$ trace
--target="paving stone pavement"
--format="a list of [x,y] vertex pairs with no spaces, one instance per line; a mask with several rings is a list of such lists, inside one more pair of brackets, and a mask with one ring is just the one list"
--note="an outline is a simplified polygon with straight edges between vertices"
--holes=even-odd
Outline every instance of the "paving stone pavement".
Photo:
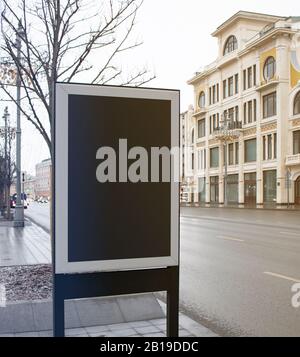
[[[116,324],[101,326],[84,327],[80,328],[68,329],[66,331],[66,337],[166,337],[166,319],[156,319],[150,320]],[[184,315],[180,314],[180,322],[179,337],[217,337],[216,334]],[[52,330],[46,330],[48,331],[30,332],[7,334],[0,335],[0,337],[52,337]]]

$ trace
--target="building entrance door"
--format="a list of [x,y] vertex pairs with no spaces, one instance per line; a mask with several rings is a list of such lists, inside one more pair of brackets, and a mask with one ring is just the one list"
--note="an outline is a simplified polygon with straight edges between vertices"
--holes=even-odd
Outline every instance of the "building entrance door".
[[299,176],[296,181],[295,184],[295,202],[296,204],[300,204],[300,176]]
[[244,178],[245,196],[245,203],[248,204],[256,204],[256,189],[257,185],[256,178],[256,173],[247,173]]

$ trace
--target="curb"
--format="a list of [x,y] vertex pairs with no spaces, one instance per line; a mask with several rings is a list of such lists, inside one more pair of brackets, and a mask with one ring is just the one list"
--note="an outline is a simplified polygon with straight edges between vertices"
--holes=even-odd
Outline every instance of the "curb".
[[33,223],[43,229],[46,233],[50,234],[50,229],[46,226],[42,224],[30,216],[26,215],[25,216],[26,218]]
[[187,205],[182,205],[181,203],[180,208],[193,208],[218,209],[227,209],[246,210],[250,210],[265,211],[294,212],[300,212],[300,209],[298,208],[280,208],[280,205],[279,208],[265,207],[245,207],[225,206],[214,206],[194,205],[195,204]]
[[[214,218],[205,216],[189,215],[181,214],[181,217],[191,218],[195,218],[207,220],[222,222],[228,222],[238,224],[253,224],[257,226],[261,226],[265,227],[274,228],[287,229],[287,226],[278,225],[274,224],[268,224],[258,223],[254,221],[252,222],[241,220],[234,220],[223,218]],[[299,226],[288,225],[288,229],[292,229],[299,230]]]

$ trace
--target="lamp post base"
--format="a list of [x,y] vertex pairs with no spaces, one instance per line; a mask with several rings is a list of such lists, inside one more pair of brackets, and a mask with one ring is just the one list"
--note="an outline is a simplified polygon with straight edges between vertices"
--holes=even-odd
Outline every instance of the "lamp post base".
[[14,220],[14,227],[24,227],[24,208],[21,204],[20,206],[16,205],[15,209]]

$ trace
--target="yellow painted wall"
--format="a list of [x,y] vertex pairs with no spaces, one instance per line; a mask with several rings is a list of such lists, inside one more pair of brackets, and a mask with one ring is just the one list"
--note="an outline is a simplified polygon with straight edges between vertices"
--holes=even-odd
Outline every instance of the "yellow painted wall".
[[273,57],[274,57],[276,61],[276,48],[273,48],[265,52],[260,55],[260,75],[261,81],[262,83],[265,79],[264,78],[264,65],[267,58],[272,56]]
[[300,80],[300,72],[297,71],[294,67],[292,63],[290,65],[290,76],[291,88],[293,88],[297,85]]

